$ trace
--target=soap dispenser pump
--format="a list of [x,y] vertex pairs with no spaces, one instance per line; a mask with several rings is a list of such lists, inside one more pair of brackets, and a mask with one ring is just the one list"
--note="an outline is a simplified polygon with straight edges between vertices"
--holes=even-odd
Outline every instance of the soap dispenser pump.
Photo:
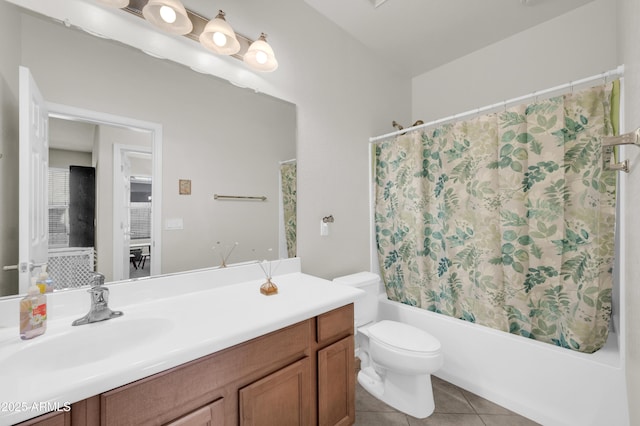
[[47,265],[45,264],[42,268],[41,272],[38,277],[36,284],[40,290],[41,293],[49,293],[54,291],[53,281],[47,271]]

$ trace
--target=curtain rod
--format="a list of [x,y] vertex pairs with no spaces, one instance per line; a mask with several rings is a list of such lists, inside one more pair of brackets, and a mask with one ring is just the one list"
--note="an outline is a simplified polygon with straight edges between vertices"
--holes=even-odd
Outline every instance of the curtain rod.
[[551,93],[574,88],[597,80],[604,79],[622,77],[624,73],[624,65],[620,65],[615,69],[603,73],[550,88],[500,102],[446,117],[419,125],[403,129],[378,136],[369,138],[369,143],[375,143],[388,138],[411,131],[432,126],[459,119],[465,117],[500,108],[506,108],[507,105],[520,103],[528,99],[543,96]]

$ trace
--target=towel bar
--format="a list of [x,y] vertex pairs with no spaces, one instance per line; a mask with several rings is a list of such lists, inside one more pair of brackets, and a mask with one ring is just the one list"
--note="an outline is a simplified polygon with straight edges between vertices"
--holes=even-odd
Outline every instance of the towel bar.
[[266,201],[268,197],[264,196],[240,196],[222,195],[214,194],[214,199],[219,200],[253,200]]

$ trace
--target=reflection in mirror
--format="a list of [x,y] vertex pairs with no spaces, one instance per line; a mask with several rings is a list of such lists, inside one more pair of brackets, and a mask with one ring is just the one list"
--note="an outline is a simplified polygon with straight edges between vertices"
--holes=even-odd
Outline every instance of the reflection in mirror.
[[48,271],[56,289],[77,287],[85,285],[91,271],[95,270],[96,246],[95,230],[96,220],[95,202],[96,198],[96,165],[93,160],[93,147],[97,128],[95,124],[58,119],[51,117],[49,121],[48,212]]
[[[157,154],[162,160],[161,176],[153,176],[152,186],[162,194],[162,208],[159,212],[162,244],[160,258],[155,257],[152,246],[144,264],[145,273],[151,267],[161,264],[160,274],[217,266],[220,260],[212,247],[238,243],[228,260],[229,264],[277,256],[283,245],[282,235],[295,234],[295,228],[285,231],[285,217],[280,164],[295,158],[296,112],[293,104],[231,85],[210,75],[199,74],[179,64],[154,58],[126,45],[92,36],[73,27],[68,27],[0,0],[0,17],[11,25],[0,29],[0,91],[11,94],[1,106],[3,161],[3,180],[15,182],[15,189],[0,192],[1,201],[9,211],[1,217],[2,229],[17,229],[17,134],[17,77],[19,65],[27,66],[35,77],[46,101],[161,124],[162,151]],[[101,232],[103,219],[111,220],[112,214],[103,214],[100,206],[108,197],[99,188],[96,192],[95,252],[98,270],[106,274],[114,272],[113,252],[113,223],[106,236]],[[0,247],[0,258],[3,266],[17,263],[17,236],[5,231]],[[18,293],[17,271],[0,271],[0,296]],[[267,201],[214,200],[214,194],[241,196],[265,196]],[[191,182],[190,194],[180,193],[180,179]],[[128,261],[126,272],[136,271]],[[131,249],[120,247],[129,257]],[[140,181],[129,181],[131,189]],[[136,266],[141,261],[135,252]],[[134,203],[129,193],[130,209]],[[58,212],[58,220],[66,214]]]
[[130,185],[129,197],[125,199],[129,202],[130,234],[128,251],[125,246],[124,254],[128,261],[122,271],[130,278],[138,278],[150,276],[151,265],[152,219],[151,213],[153,209],[152,204],[153,175],[151,170],[152,158],[151,154],[145,153],[131,153],[129,157],[131,166],[131,174],[129,178]]
[[[86,285],[94,270],[104,271],[111,281],[149,276],[151,269],[150,259],[152,236],[152,184],[153,180],[152,151],[153,142],[149,132],[111,125],[85,121],[80,117],[67,117],[62,118],[49,117],[49,250],[48,271],[56,289],[74,288]],[[118,220],[123,226],[114,228],[109,217],[123,214]],[[121,184],[123,197],[114,197],[115,186]],[[113,163],[115,158],[124,158],[128,167]],[[125,155],[113,156],[115,148]],[[120,174],[127,170],[126,178]]]

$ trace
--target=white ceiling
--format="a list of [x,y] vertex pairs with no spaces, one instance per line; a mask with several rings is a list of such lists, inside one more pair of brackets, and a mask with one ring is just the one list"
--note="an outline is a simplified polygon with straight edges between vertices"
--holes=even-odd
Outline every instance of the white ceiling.
[[311,6],[369,48],[384,61],[394,64],[399,71],[411,77],[417,76],[437,67],[584,5],[594,0],[386,0],[375,9],[374,4],[381,0],[304,0]]

